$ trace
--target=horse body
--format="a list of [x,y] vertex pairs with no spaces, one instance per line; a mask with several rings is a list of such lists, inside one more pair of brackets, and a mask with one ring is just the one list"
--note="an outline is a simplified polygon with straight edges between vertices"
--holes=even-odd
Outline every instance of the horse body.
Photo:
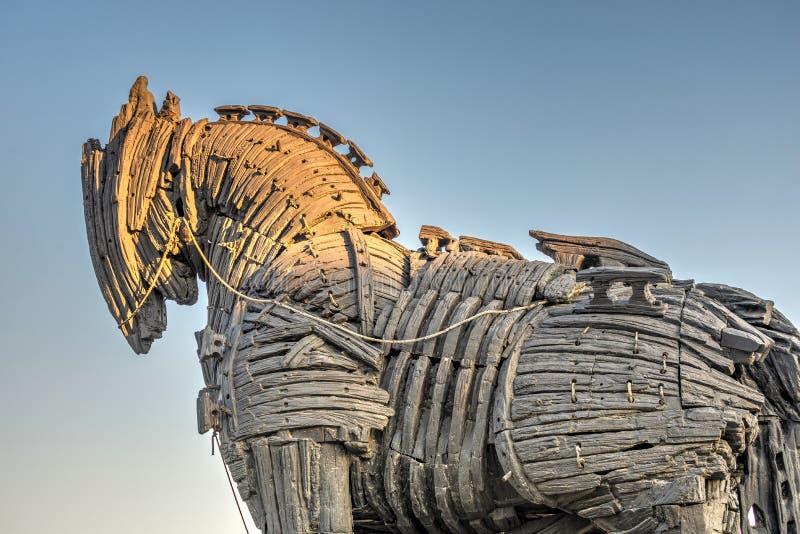
[[[771,444],[780,432],[794,436],[792,402],[777,401],[777,373],[796,370],[800,341],[792,325],[744,311],[737,290],[673,282],[665,264],[618,242],[608,254],[596,243],[578,242],[578,255],[550,250],[557,263],[526,261],[508,247],[467,237],[459,242],[438,228],[421,233],[425,249],[411,252],[392,240],[398,234],[394,220],[379,199],[388,190],[377,175],[362,179],[359,168],[370,162],[357,146],[323,124],[317,138],[308,133],[315,119],[265,106],[251,106],[258,120],[243,121],[244,107],[220,108],[220,122],[181,120],[177,98],[170,94],[159,111],[141,78],[112,126],[111,140],[104,150],[94,140],[85,145],[83,169],[88,238],[102,293],[134,351],[145,352],[166,326],[164,298],[190,304],[197,297],[196,276],[207,281],[208,325],[196,336],[205,385],[198,398],[198,430],[220,432],[223,455],[256,522],[266,532],[343,532],[378,530],[409,532],[736,532],[749,506],[772,490],[742,472],[740,458],[762,469],[771,451],[751,444],[759,434],[759,417],[784,422],[763,427]],[[780,475],[789,494],[775,509],[775,524],[784,530],[794,519],[798,451],[782,447]],[[761,369],[777,338],[782,363]],[[314,320],[260,298],[281,302],[320,318]],[[509,312],[482,316],[454,329],[458,322],[487,310]],[[391,343],[447,330],[444,334],[409,343]],[[347,331],[386,341],[367,342]],[[784,380],[783,389],[796,396],[798,390]],[[349,153],[335,150],[347,141]]]

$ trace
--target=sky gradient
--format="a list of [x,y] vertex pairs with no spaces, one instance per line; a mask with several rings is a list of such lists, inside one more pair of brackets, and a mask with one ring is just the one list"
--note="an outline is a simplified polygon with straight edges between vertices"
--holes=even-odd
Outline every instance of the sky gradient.
[[192,333],[205,325],[205,298],[192,308],[169,307],[169,328],[147,356],[135,357],[117,330],[97,287],[86,246],[80,180],[80,145],[91,136],[106,142],[110,124],[137,75],[146,74],[159,103],[169,88],[181,98],[183,115],[200,120],[222,104],[267,104],[295,110],[326,122],[359,144],[393,192],[385,201],[400,225],[402,244],[416,248],[420,224],[440,225],[451,232],[509,243],[529,258],[542,260],[526,230],[616,237],[670,263],[677,277],[737,285],[770,299],[795,322],[800,321],[800,293],[794,271],[800,263],[796,236],[800,221],[800,6],[797,2],[679,1],[385,3],[261,2],[15,2],[0,0],[0,99],[5,103],[0,127],[2,255],[2,384],[0,400],[5,408],[0,460],[0,531],[4,533],[225,533],[242,531],[218,456],[210,457],[210,437],[196,434],[195,399],[202,380]]

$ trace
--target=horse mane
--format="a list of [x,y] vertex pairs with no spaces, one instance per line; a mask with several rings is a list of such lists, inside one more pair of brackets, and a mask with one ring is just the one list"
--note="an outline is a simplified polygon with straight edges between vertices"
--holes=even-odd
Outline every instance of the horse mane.
[[[224,111],[234,107],[247,111],[243,106],[224,106],[216,109],[222,114],[217,122],[198,121],[187,131],[182,146],[182,153],[190,166],[191,186],[208,206],[279,243],[296,241],[310,235],[338,232],[352,226],[390,238],[398,236],[395,220],[381,202],[381,196],[386,190],[377,174],[366,180],[360,175],[359,168],[372,164],[354,143],[347,142],[350,150],[346,156],[334,149],[340,139],[332,139],[332,129],[322,126],[318,137],[309,134],[309,125],[318,123],[315,119],[296,120],[302,115],[273,108],[276,115],[287,115],[287,124],[274,123],[274,116],[267,120],[260,113],[255,121],[245,121],[241,115],[224,115]],[[256,109],[268,106],[250,106]]]
[[[388,302],[396,297],[399,285],[408,284],[407,249],[390,241],[399,234],[393,217],[380,200],[388,190],[376,173],[365,179],[360,175],[360,168],[373,164],[357,145],[334,130],[310,117],[268,106],[250,106],[257,116],[253,121],[243,120],[250,110],[242,106],[222,106],[215,109],[221,118],[217,122],[199,121],[181,133],[181,171],[176,178],[182,199],[181,208],[197,234],[207,243],[212,264],[233,285],[255,293],[277,285],[265,283],[276,268],[283,277],[277,288],[287,289],[292,271],[311,270],[303,280],[310,287],[331,277],[346,285],[351,283],[357,268],[347,257],[353,232],[367,236],[371,248],[381,248],[390,260],[383,262],[376,259],[375,276],[380,279],[387,271],[385,289],[375,296]],[[209,324],[219,328],[228,322],[233,304],[231,297],[209,279]],[[328,273],[313,266],[326,262]],[[309,127],[318,127],[319,136],[309,133]],[[204,268],[195,261],[195,270],[202,275]],[[313,261],[318,253],[324,256],[325,262]],[[274,122],[281,117],[287,118],[285,125]],[[259,271],[262,282],[251,279]],[[347,152],[339,152],[335,147],[346,147]]]

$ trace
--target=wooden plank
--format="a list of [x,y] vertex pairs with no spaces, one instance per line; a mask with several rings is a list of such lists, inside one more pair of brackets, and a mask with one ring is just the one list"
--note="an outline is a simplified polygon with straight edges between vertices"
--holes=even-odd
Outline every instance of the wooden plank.
[[655,267],[669,270],[669,266],[664,262],[653,257],[632,246],[615,239],[600,237],[593,237],[571,236],[549,233],[538,230],[530,230],[529,234],[538,241],[537,249],[555,259],[570,257],[575,257],[574,261],[570,266],[579,269],[595,266],[600,266],[607,262],[618,265],[634,267]]
[[492,428],[494,435],[494,440],[498,461],[504,472],[504,478],[516,491],[519,495],[531,502],[546,504],[553,504],[552,500],[547,499],[528,478],[514,448],[514,440],[509,432],[515,427],[511,417],[511,405],[514,397],[513,383],[523,342],[533,325],[523,330],[515,342],[509,355],[502,364],[498,378],[498,385],[494,400],[492,416]]
[[276,489],[272,464],[272,458],[267,440],[262,438],[250,442],[251,449],[257,475],[258,487],[258,492],[261,498],[264,514],[264,524],[258,526],[270,534],[283,532],[281,526]]
[[318,532],[328,532],[333,533],[353,531],[353,523],[350,493],[349,468],[350,459],[344,448],[339,443],[324,443],[319,445],[319,473],[325,474],[319,477],[319,507],[318,511],[319,519]]
[[346,408],[328,406],[318,409],[306,409],[299,411],[280,413],[275,414],[268,410],[253,413],[247,412],[240,414],[239,424],[236,431],[231,434],[233,439],[244,439],[275,432],[280,430],[328,426],[333,427],[356,428],[384,428],[387,424],[389,415],[362,410],[353,410]]
[[[442,297],[438,299],[436,307],[432,313],[425,332],[427,336],[446,328],[449,323],[450,318],[459,303],[461,299],[460,294],[453,292],[448,292]],[[443,343],[443,336],[439,336],[414,345],[416,350],[421,351],[422,354],[429,355],[439,354],[437,347]]]
[[400,432],[395,435],[395,441],[400,442],[391,444],[399,452],[408,456],[413,456],[419,422],[421,414],[425,385],[428,380],[428,371],[430,367],[430,359],[426,356],[419,356],[416,360],[410,373],[405,393],[403,394],[404,404],[402,412],[402,422],[400,426]]
[[[453,390],[451,417],[447,446],[447,464],[446,469],[452,501],[460,516],[471,516],[462,499],[462,494],[466,494],[471,491],[469,487],[462,487],[459,478],[459,463],[469,467],[468,453],[462,456],[462,449],[472,436],[471,430],[474,425],[474,413],[472,413],[472,390],[475,386],[473,382],[477,380],[482,371],[476,373],[475,364],[479,357],[478,353],[485,336],[495,319],[493,316],[485,316],[477,319],[470,324],[464,349],[460,359]],[[492,301],[482,309],[499,309],[503,303],[499,301]]]
[[268,442],[272,463],[272,468],[278,512],[283,530],[289,532],[311,532],[319,529],[319,520],[320,506],[318,489],[314,491],[319,479],[319,447],[310,440],[298,440],[284,441],[273,439]]
[[435,499],[432,490],[433,482],[426,472],[428,469],[423,463],[413,458],[406,457],[407,464],[409,493],[412,510],[414,515],[420,522],[424,526],[426,531],[435,534],[443,534],[443,532],[439,527],[437,520],[437,516],[434,505]]
[[524,257],[511,246],[504,244],[469,236],[460,236],[458,241],[462,251],[477,251],[492,255],[498,255],[520,260],[524,260]]

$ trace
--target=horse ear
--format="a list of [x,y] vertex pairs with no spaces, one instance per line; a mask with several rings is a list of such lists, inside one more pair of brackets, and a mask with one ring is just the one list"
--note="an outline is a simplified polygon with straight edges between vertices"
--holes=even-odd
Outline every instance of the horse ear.
[[180,120],[180,98],[170,91],[167,91],[167,95],[164,100],[161,108],[158,112],[158,117],[176,121]]
[[129,92],[128,102],[122,105],[119,113],[112,121],[112,126],[109,138],[112,141],[118,133],[129,126],[134,117],[155,116],[156,110],[155,98],[148,89],[148,79],[144,76],[139,76],[133,84]]

